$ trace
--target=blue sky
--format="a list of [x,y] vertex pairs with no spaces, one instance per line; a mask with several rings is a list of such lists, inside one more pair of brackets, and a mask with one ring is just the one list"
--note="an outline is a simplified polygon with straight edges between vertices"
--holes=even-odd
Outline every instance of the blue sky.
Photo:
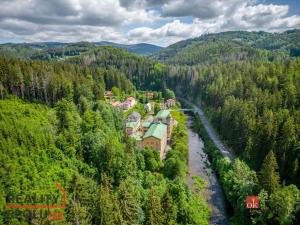
[[300,12],[300,0],[261,0],[262,3],[267,4],[271,4],[286,5],[286,4],[290,6],[289,13],[289,15],[294,15],[298,14],[299,16]]
[[290,29],[300,29],[300,0],[179,0],[50,0],[1,0],[0,21],[0,43],[15,42],[36,42],[55,41],[66,42],[89,41],[110,41],[128,44],[144,42],[164,46],[174,43],[181,40],[196,37],[203,34],[234,30],[280,32]]

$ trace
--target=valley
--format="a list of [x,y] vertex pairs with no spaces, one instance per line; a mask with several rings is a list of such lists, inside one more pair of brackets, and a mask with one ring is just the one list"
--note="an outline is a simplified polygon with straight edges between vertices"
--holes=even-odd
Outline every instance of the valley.
[[[49,224],[48,218],[29,218],[24,212],[18,216],[6,207],[6,196],[56,193],[54,183],[59,183],[66,191],[67,206],[59,211],[61,224],[140,225],[205,225],[212,224],[253,225],[299,225],[300,175],[300,85],[299,30],[291,30],[280,33],[234,31],[203,35],[199,37],[181,41],[164,48],[146,44],[124,45],[107,42],[86,42],[66,43],[56,42],[5,44],[0,47],[0,224],[32,225]],[[249,197],[260,200],[256,208],[249,208],[246,202]],[[182,113],[181,108],[193,109],[192,117]]]

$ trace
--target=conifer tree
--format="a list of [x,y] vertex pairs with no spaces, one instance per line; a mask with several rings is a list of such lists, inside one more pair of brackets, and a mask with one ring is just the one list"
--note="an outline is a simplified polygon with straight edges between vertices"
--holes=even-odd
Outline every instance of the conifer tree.
[[278,172],[278,166],[275,155],[274,155],[273,151],[270,151],[265,158],[262,165],[260,172],[260,181],[261,187],[268,191],[269,193],[273,193],[275,190],[279,188],[280,184],[280,176]]
[[151,189],[149,193],[148,200],[148,201],[146,204],[145,215],[146,213],[146,225],[159,225],[163,224],[164,219],[164,214],[160,200],[160,197],[157,195],[153,189]]

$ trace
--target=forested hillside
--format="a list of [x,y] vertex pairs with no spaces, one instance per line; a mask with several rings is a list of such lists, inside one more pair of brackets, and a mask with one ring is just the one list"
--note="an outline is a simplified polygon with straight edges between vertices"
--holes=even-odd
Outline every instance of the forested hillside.
[[[297,53],[299,49],[299,30],[293,30],[282,33],[250,32],[229,32],[204,35],[198,38],[182,41],[168,47],[153,57],[161,60],[169,65],[165,67],[166,73],[167,86],[172,89],[180,96],[191,100],[204,108],[212,123],[224,141],[238,158],[233,164],[224,159],[205,135],[205,131],[198,120],[196,128],[208,143],[207,149],[214,167],[218,173],[227,198],[234,210],[232,224],[298,224],[300,220],[299,200],[300,174],[299,162],[300,158],[300,61]],[[245,211],[243,204],[244,195],[259,195],[263,205],[258,212]],[[246,179],[235,178],[235,174],[239,174]],[[284,206],[280,207],[280,201]]]
[[292,30],[281,33],[254,32],[236,31],[204,35],[197,38],[185,40],[174,44],[153,55],[153,58],[167,62],[172,64],[189,65],[203,64],[236,60],[241,60],[259,58],[262,60],[272,60],[272,61],[290,56],[295,57],[300,56],[300,30]]
[[127,78],[133,82],[137,89],[154,90],[159,90],[163,89],[163,80],[166,73],[166,66],[158,62],[151,60],[148,58],[135,55],[124,50],[112,47],[100,47],[81,55],[77,57],[70,58],[67,62],[72,63],[79,65],[83,65],[91,67],[98,67],[100,66],[108,69],[111,68],[115,68],[121,71],[126,74]]
[[72,100],[77,104],[79,103],[81,97],[85,97],[89,100],[99,100],[104,99],[104,92],[106,88],[110,89],[114,86],[118,87],[121,91],[128,93],[136,89],[128,79],[127,79],[125,75],[114,69],[92,68],[85,67],[62,63],[50,63],[38,61],[24,61],[13,59],[0,58],[0,94],[1,98],[5,97],[8,94],[13,94],[32,101],[36,101],[48,103],[52,105],[60,99],[65,98]]
[[[220,63],[203,66],[186,67],[173,69],[172,73],[169,78],[168,85],[174,89],[181,96],[192,100],[206,109],[206,113],[217,130],[224,140],[236,155],[246,163],[243,174],[248,171],[258,178],[251,183],[249,178],[238,185],[245,185],[243,190],[231,190],[237,188],[236,184],[227,177],[228,166],[236,166],[218,159],[218,155],[214,153],[212,157],[220,175],[228,198],[235,210],[235,215],[237,219],[233,224],[250,223],[251,219],[239,203],[242,192],[249,194],[254,193],[262,195],[264,190],[272,198],[279,200],[276,195],[287,195],[282,201],[289,199],[291,204],[287,204],[281,209],[277,211],[273,208],[273,203],[266,203],[266,208],[258,215],[254,215],[253,221],[260,221],[264,224],[297,224],[299,220],[299,209],[296,203],[300,198],[298,189],[293,185],[300,187],[300,171],[299,167],[300,153],[300,58],[277,62],[272,62],[256,60],[250,61],[234,61],[226,63]],[[292,214],[285,214],[287,218],[280,217],[278,213],[289,210]],[[298,209],[297,219],[294,218]],[[268,214],[268,210],[273,213]]]
[[67,193],[67,207],[63,211],[62,224],[131,224],[208,224],[209,212],[206,202],[199,193],[189,189],[185,183],[187,146],[187,138],[184,115],[179,113],[176,117],[180,124],[173,133],[176,139],[172,144],[172,154],[168,155],[166,162],[161,162],[158,152],[150,149],[138,151],[132,140],[125,136],[123,128],[124,122],[123,114],[103,101],[104,91],[117,86],[122,93],[134,94],[135,88],[117,66],[86,66],[79,63],[77,65],[59,62],[27,61],[2,58],[0,62],[0,186],[0,224],[49,224],[49,217],[40,215],[34,218],[28,217],[26,213],[12,214],[11,210],[5,208],[5,198],[9,195],[21,195],[51,193],[55,191],[54,182],[60,183]]
[[14,44],[13,43],[3,44],[0,45],[0,56],[4,57],[15,58],[29,59],[38,60],[59,60],[74,56],[78,56],[82,53],[90,51],[94,49],[98,46],[110,46],[126,50],[133,53],[140,55],[149,55],[159,51],[163,48],[158,46],[143,43],[128,45],[121,44],[110,42],[104,42],[87,42],[69,43],[51,42]]
[[213,123],[236,154],[241,156],[254,168],[258,171],[261,167],[262,162],[269,151],[274,151],[279,165],[279,172],[284,183],[296,183],[300,185],[299,181],[300,173],[299,167],[300,153],[300,119],[300,60],[298,59],[282,63],[262,62],[258,61],[236,62],[232,62],[224,64],[216,64],[204,67],[200,67],[196,68],[193,75],[185,75],[181,74],[170,79],[170,85],[176,90],[180,89],[185,96],[193,96],[194,100],[205,105],[211,118]]
[[96,42],[95,44],[98,46],[108,46],[120,48],[128,51],[134,53],[141,55],[150,55],[155,53],[163,49],[162,47],[150,44],[143,43],[135,44],[128,45],[115,43],[111,42],[101,41],[103,42]]

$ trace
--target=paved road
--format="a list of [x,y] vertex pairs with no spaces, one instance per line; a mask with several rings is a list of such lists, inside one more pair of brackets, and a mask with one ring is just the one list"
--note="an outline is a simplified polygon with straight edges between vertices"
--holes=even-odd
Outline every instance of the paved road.
[[210,137],[214,143],[215,145],[220,151],[223,156],[227,156],[229,159],[233,161],[235,157],[222,142],[216,132],[215,132],[208,119],[201,108],[198,106],[192,103],[192,102],[182,98],[178,98],[182,101],[193,108],[195,112],[197,112],[198,113],[201,120]]
[[226,212],[226,207],[224,195],[221,188],[220,184],[219,184],[216,176],[212,169],[210,168],[210,164],[207,156],[203,150],[204,146],[202,141],[199,137],[197,133],[193,132],[191,126],[192,122],[191,119],[187,121],[188,132],[189,138],[188,146],[189,144],[189,159],[188,164],[189,170],[189,174],[187,178],[187,183],[192,189],[194,184],[192,177],[195,176],[199,176],[207,182],[207,186],[203,192],[204,195],[208,203],[211,210],[210,225],[228,225],[228,218]]

